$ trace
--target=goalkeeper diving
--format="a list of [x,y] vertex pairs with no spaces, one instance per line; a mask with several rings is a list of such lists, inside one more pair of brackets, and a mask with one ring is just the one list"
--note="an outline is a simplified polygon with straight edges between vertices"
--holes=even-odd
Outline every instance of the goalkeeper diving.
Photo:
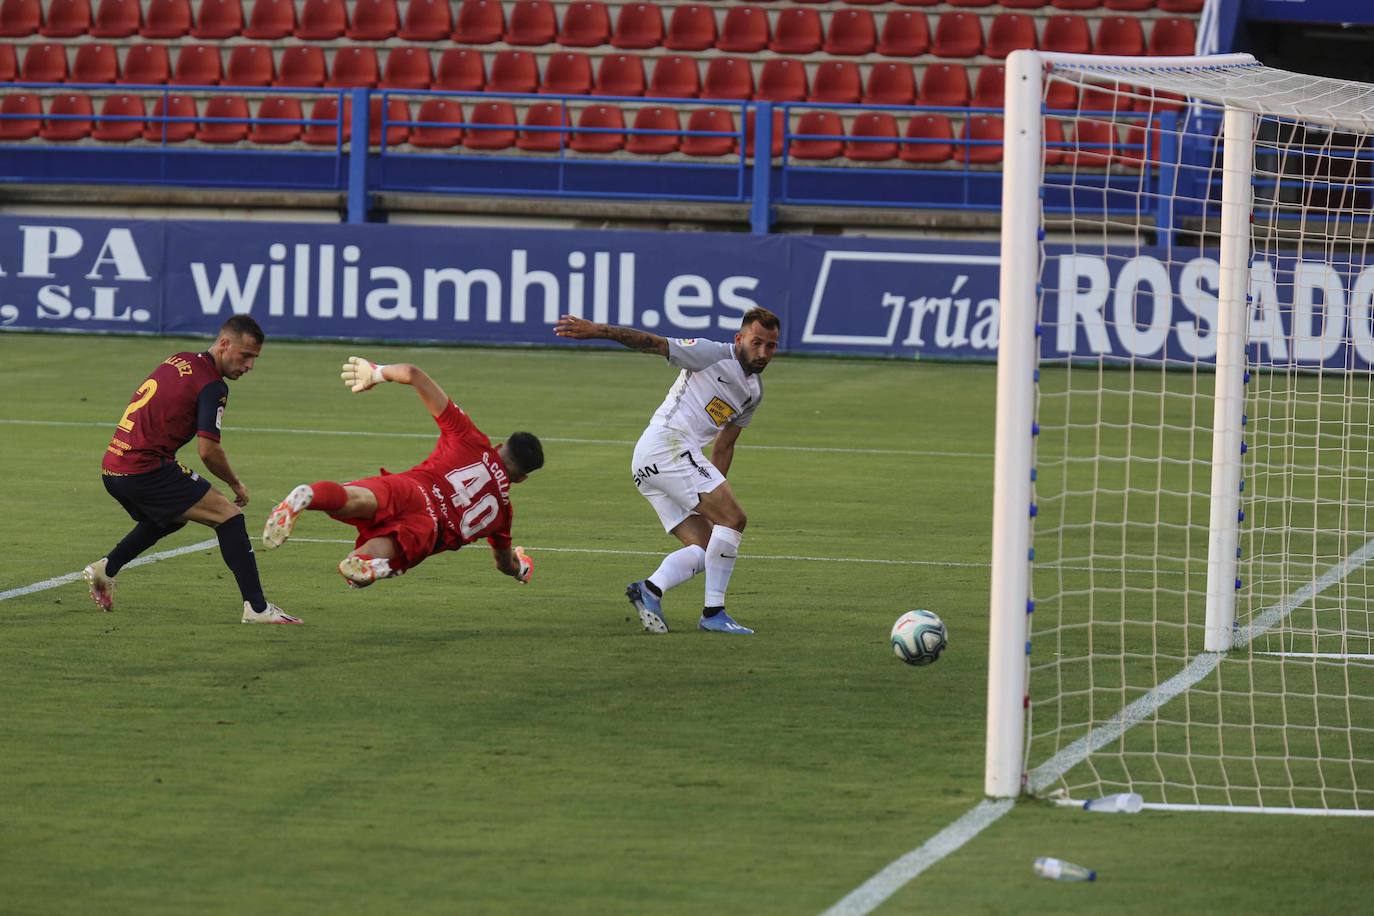
[[421,368],[408,364],[379,365],[359,357],[352,357],[342,366],[342,381],[356,395],[385,382],[411,386],[439,427],[438,442],[425,460],[409,470],[340,483],[324,480],[297,486],[270,513],[262,537],[265,548],[276,549],[288,539],[303,511],[317,510],[358,529],[355,550],[339,563],[339,571],[351,587],[365,587],[380,579],[401,575],[431,555],[458,549],[483,537],[490,543],[497,570],[523,584],[531,581],[533,562],[520,547],[512,547],[513,508],[508,490],[544,464],[541,442],[529,432],[516,432],[496,445],[474,425],[470,417]]

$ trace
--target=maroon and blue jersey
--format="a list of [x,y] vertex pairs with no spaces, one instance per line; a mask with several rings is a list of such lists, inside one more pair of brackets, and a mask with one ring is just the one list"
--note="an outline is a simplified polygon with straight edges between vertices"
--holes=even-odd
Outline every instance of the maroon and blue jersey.
[[219,442],[223,413],[227,402],[228,388],[209,353],[182,352],[167,358],[138,386],[120,420],[103,458],[102,469],[117,475],[147,473],[175,460],[176,451],[197,435]]

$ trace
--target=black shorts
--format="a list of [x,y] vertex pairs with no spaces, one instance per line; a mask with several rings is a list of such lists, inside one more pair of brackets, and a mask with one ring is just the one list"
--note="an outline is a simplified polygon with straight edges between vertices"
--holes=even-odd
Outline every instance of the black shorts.
[[208,481],[173,461],[151,472],[119,476],[106,473],[101,476],[106,489],[136,521],[148,521],[164,527],[171,527],[212,488]]

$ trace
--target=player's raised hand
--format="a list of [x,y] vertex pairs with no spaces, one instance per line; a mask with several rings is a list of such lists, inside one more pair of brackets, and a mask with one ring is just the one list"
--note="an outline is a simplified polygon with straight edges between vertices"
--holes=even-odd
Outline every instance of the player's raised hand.
[[383,381],[381,367],[363,358],[354,356],[349,358],[342,366],[341,377],[345,385],[349,387],[353,393],[359,393],[369,389],[378,383]]
[[600,326],[595,323],[574,315],[565,314],[554,324],[554,331],[557,336],[579,339],[590,339],[600,336],[599,332]]
[[514,552],[519,563],[520,569],[515,578],[522,584],[528,584],[532,578],[534,562],[533,559],[526,554],[523,547],[517,546]]

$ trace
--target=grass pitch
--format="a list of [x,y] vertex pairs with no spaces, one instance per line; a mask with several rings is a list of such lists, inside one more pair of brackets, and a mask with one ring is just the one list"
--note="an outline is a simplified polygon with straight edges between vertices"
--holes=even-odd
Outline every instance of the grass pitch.
[[[747,640],[695,632],[701,580],[670,594],[665,607],[674,632],[660,639],[641,634],[621,591],[674,546],[629,482],[630,447],[673,378],[663,362],[627,352],[426,349],[268,343],[258,369],[232,387],[224,446],[251,493],[250,532],[294,483],[408,467],[429,451],[435,428],[411,391],[395,385],[353,397],[337,381],[337,365],[351,353],[424,365],[494,439],[520,427],[544,437],[548,466],[514,491],[517,537],[538,563],[528,588],[496,573],[484,545],[434,558],[400,579],[352,592],[333,571],[352,529],[309,515],[283,550],[258,554],[269,597],[306,620],[306,627],[242,627],[234,583],[214,546],[121,573],[115,613],[99,614],[79,582],[0,600],[0,904],[2,912],[817,913],[981,799],[993,388],[992,367],[781,359],[768,370],[766,402],[739,444],[730,480],[751,519],[730,593],[730,613],[759,632]],[[1363,907],[1374,887],[1368,855],[1374,824],[1365,820],[1171,814],[1100,818],[1028,801],[894,896],[882,912],[1333,912]],[[203,341],[0,336],[0,458],[8,539],[0,592],[74,572],[107,550],[131,524],[99,484],[99,456],[132,388],[167,354]],[[952,632],[948,654],[928,670],[901,666],[885,643],[892,620],[916,605],[940,612]],[[1029,869],[1035,855],[1059,855],[1099,869],[1094,887],[1040,882]],[[155,549],[189,546],[214,535],[192,525]]]

